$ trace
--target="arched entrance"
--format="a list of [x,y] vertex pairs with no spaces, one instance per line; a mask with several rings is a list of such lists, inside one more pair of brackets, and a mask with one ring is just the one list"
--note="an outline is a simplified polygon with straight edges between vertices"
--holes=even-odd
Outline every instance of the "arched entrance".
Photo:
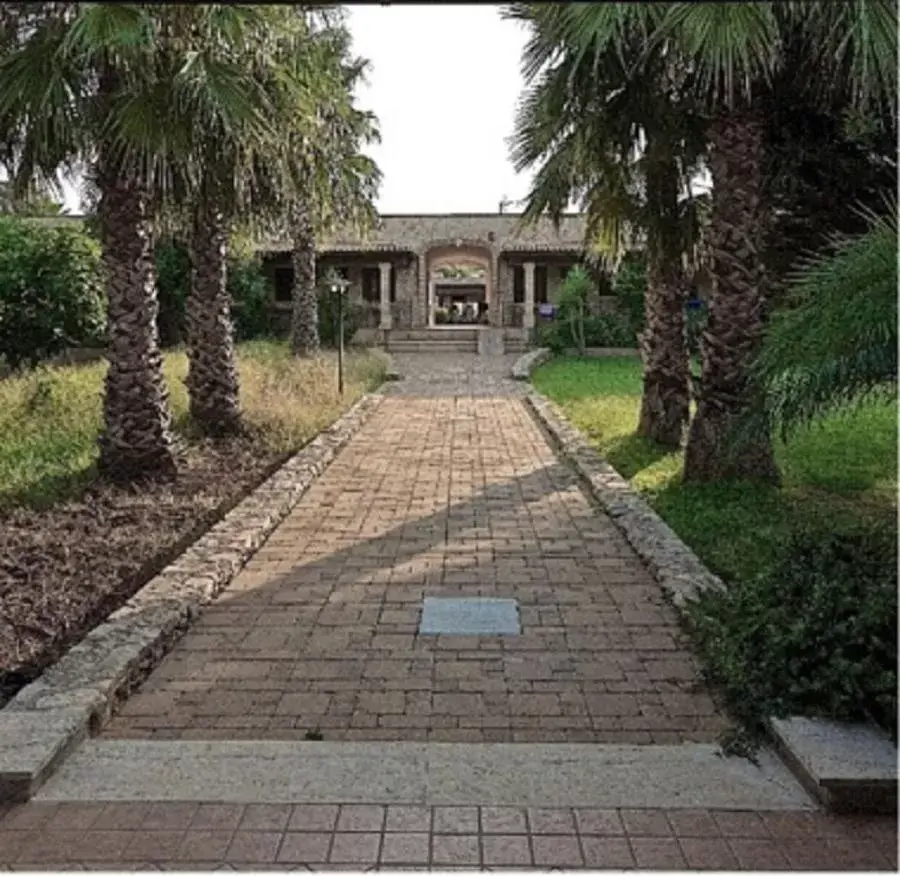
[[454,244],[433,246],[427,253],[426,268],[428,281],[427,292],[427,311],[429,327],[444,326],[460,326],[471,327],[487,324],[492,295],[492,258],[490,250],[486,247],[460,241]]

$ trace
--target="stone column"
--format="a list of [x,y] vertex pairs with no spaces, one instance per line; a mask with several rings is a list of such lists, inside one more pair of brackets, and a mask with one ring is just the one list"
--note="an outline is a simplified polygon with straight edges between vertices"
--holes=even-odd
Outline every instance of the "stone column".
[[526,262],[523,267],[524,269],[524,303],[523,326],[526,330],[534,329],[535,321],[534,309],[535,305],[535,264],[532,262]]
[[418,280],[416,297],[414,301],[413,312],[413,328],[422,328],[427,326],[428,322],[428,303],[427,305],[429,279],[427,268],[427,255],[423,252],[417,253],[418,269]]
[[379,329],[386,330],[392,328],[392,314],[390,297],[391,281],[391,271],[392,265],[388,262],[383,262],[379,264],[380,277],[380,322]]

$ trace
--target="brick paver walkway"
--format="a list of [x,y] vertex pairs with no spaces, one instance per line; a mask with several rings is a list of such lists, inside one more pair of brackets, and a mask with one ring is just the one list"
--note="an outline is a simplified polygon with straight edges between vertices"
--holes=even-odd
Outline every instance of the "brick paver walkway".
[[[655,743],[714,740],[725,724],[699,680],[697,664],[683,643],[674,612],[662,600],[659,589],[611,521],[591,506],[570,470],[560,462],[518,394],[518,385],[503,379],[497,366],[481,379],[492,395],[444,395],[473,383],[479,372],[463,365],[450,380],[445,370],[398,384],[369,421],[216,603],[211,606],[107,728],[107,735],[164,738],[299,738],[317,729],[329,740],[576,741]],[[523,634],[516,636],[419,636],[423,596],[509,596],[519,601]]]
[[162,803],[66,804],[31,803],[0,818],[0,869],[208,870],[213,869],[372,869],[480,867],[494,868],[774,870],[896,870],[896,825],[893,819],[834,818],[819,813],[674,810],[529,809],[510,807],[452,807]]
[[[609,520],[592,509],[567,468],[561,465],[519,398],[523,388],[504,379],[507,363],[459,356],[449,365],[432,357],[406,357],[399,365],[414,378],[388,388],[386,402],[220,599],[203,616],[107,728],[107,735],[167,738],[298,738],[315,726],[328,738],[664,742],[712,738],[723,722],[698,682],[697,668],[660,593]],[[444,806],[320,805],[294,798],[295,805],[179,802],[34,802],[0,811],[0,870],[56,869],[175,870],[322,870],[487,868],[797,870],[897,870],[896,821],[892,818],[837,818],[818,812]],[[424,637],[416,631],[425,594],[499,595],[519,599],[524,632],[518,637]]]

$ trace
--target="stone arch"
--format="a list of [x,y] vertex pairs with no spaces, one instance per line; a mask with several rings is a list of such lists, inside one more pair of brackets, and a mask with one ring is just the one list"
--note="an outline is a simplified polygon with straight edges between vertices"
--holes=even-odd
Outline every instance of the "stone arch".
[[428,324],[432,325],[435,306],[435,287],[440,269],[450,267],[466,267],[478,269],[478,273],[472,280],[477,283],[483,284],[485,292],[485,301],[490,309],[494,298],[494,258],[492,250],[488,242],[475,239],[456,239],[454,240],[436,240],[431,242],[425,254],[425,273],[427,288],[427,302]]

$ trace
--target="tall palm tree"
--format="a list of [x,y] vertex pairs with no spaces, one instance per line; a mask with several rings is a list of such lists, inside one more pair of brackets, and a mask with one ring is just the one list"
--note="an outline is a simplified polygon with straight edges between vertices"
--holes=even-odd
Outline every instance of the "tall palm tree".
[[154,77],[155,21],[150,7],[103,4],[33,4],[0,62],[0,132],[15,139],[16,184],[24,189],[35,179],[55,181],[57,170],[93,165],[100,194],[98,213],[104,266],[107,280],[109,337],[104,402],[104,428],[100,438],[98,468],[114,480],[129,480],[147,475],[171,475],[177,470],[170,431],[170,416],[156,325],[157,304],[151,248],[151,219],[148,188],[141,161],[122,127],[123,109],[136,97],[160,88]]
[[367,61],[350,56],[350,36],[340,16],[331,15],[320,19],[309,17],[310,32],[288,49],[290,55],[285,60],[294,81],[304,84],[300,91],[287,92],[288,105],[301,107],[283,139],[294,183],[288,210],[294,272],[291,342],[293,355],[313,356],[319,349],[316,273],[316,236],[341,224],[366,228],[374,219],[373,202],[381,176],[376,166],[360,149],[378,138],[373,116],[356,108],[352,91],[367,69]]
[[[783,61],[782,48],[788,37],[802,32],[806,54],[818,69],[818,85],[826,91],[838,80],[850,81],[857,105],[863,106],[873,99],[896,100],[897,11],[892,0],[857,0],[842,4],[817,1],[804,3],[756,3],[702,4],[675,2],[660,7],[647,47],[668,43],[690,65],[698,79],[694,93],[709,115],[710,168],[713,180],[713,202],[709,233],[712,292],[708,305],[708,323],[701,342],[702,375],[697,411],[691,425],[685,457],[685,481],[705,481],[739,476],[778,481],[770,435],[761,431],[734,441],[737,425],[764,407],[761,386],[751,378],[751,366],[763,336],[767,283],[763,253],[769,218],[763,187],[763,120],[767,91],[773,75]],[[615,13],[602,4],[574,4],[573,22],[567,34],[588,53],[598,40],[615,46],[616,36],[608,27],[610,15],[638,16],[623,4],[614,4]]]
[[160,197],[186,216],[191,264],[191,285],[186,308],[186,332],[189,366],[187,382],[191,418],[207,434],[224,436],[241,430],[238,380],[226,273],[228,240],[234,223],[254,217],[262,220],[279,210],[280,187],[289,181],[278,177],[267,159],[279,150],[279,128],[289,120],[276,118],[277,104],[265,88],[279,72],[274,44],[287,36],[299,20],[283,7],[223,6],[212,11],[197,5],[161,7],[161,54],[169,64],[180,64],[188,52],[193,52],[191,64],[168,71],[179,90],[180,99],[167,106],[162,119],[166,130],[156,151],[166,158]]
[[519,107],[512,143],[513,161],[519,171],[540,164],[527,200],[524,221],[535,221],[546,211],[556,220],[572,199],[579,201],[587,216],[587,238],[607,251],[620,249],[624,227],[647,229],[649,278],[644,302],[646,328],[642,334],[643,392],[637,432],[667,447],[680,446],[689,411],[689,374],[684,325],[685,278],[681,260],[684,249],[680,196],[682,181],[702,150],[685,75],[663,44],[650,57],[641,56],[657,13],[649,6],[632,15],[606,14],[607,38],[588,46],[570,39],[580,14],[576,4],[516,4],[505,9],[505,16],[528,22],[532,33],[524,52],[524,72],[530,87]]

